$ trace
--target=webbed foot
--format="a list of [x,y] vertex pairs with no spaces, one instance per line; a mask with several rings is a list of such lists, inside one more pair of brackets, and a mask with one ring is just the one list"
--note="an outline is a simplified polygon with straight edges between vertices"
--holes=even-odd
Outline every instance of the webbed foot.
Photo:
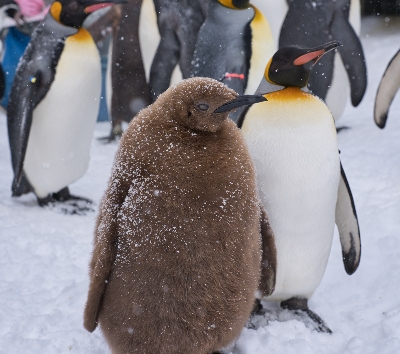
[[315,328],[318,332],[328,333],[331,334],[332,332],[322,319],[322,318],[308,308],[308,299],[294,297],[284,301],[280,304],[283,309],[287,309],[293,311],[297,315],[304,321],[304,314],[312,321]]
[[68,187],[66,187],[56,193],[51,194],[44,198],[38,198],[38,202],[40,206],[48,206],[65,214],[72,215],[86,215],[87,212],[92,212],[96,211],[90,206],[93,202],[89,199],[82,197],[77,196],[70,194]]

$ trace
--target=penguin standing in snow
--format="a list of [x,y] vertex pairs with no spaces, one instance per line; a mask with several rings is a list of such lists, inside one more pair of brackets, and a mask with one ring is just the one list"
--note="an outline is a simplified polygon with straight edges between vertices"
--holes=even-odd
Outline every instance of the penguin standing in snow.
[[[349,83],[352,106],[357,106],[363,98],[367,84],[367,72],[365,60],[361,43],[349,21],[350,0],[332,0],[326,1],[318,0],[314,1],[304,0],[290,0],[287,14],[281,29],[279,44],[279,48],[290,45],[299,45],[307,47],[313,47],[334,39],[339,40],[343,45],[338,51],[347,73],[348,80],[344,73],[339,80],[335,80],[341,89],[331,89],[334,71],[338,69],[338,55],[333,52],[327,54],[313,67],[308,86],[312,93],[325,101],[337,120],[342,114],[348,99],[349,98],[341,93],[347,92]],[[334,94],[330,94],[331,90]]]
[[[209,4],[208,16],[199,32],[195,52],[193,56],[190,76],[210,77],[222,82],[240,94],[247,93],[254,93],[258,86],[259,79],[262,75],[266,63],[274,52],[274,43],[269,25],[262,13],[255,7],[251,5],[249,0],[211,0]],[[231,118],[236,121],[238,115],[233,114]]]
[[308,308],[308,300],[320,284],[329,258],[335,222],[338,226],[342,248],[345,269],[348,274],[354,273],[359,265],[361,250],[360,236],[356,212],[351,192],[339,159],[336,131],[332,115],[322,100],[305,91],[312,67],[324,55],[340,45],[337,40],[318,47],[310,48],[295,46],[283,47],[277,51],[266,67],[264,76],[255,94],[263,94],[269,101],[249,108],[239,123],[256,166],[259,192],[262,203],[268,215],[275,235],[277,252],[277,278],[274,293],[264,300],[280,301],[282,307],[297,311],[304,311],[316,324],[318,331],[331,332],[322,319]]
[[391,60],[388,65],[381,79],[377,92],[375,100],[374,111],[374,119],[377,126],[382,129],[385,127],[387,119],[390,106],[397,92],[400,87],[400,49]]
[[[112,33],[112,38],[110,42],[109,49],[107,73],[107,102],[112,125],[110,135],[99,139],[108,142],[114,140],[122,135],[122,122],[129,122],[139,111],[150,103],[150,93],[149,84],[147,83],[142,52],[148,46],[140,46],[139,35],[139,27],[141,12],[142,0],[128,0],[127,4],[114,6],[88,28],[94,39],[99,41],[105,38],[107,34]],[[145,27],[140,29],[146,31]]]
[[183,353],[204,354],[212,353],[228,345],[239,335],[251,312],[259,283],[261,256],[261,232],[265,233],[263,246],[270,250],[264,254],[265,263],[269,264],[267,294],[272,292],[275,280],[276,256],[273,235],[265,214],[261,209],[258,197],[254,166],[240,131],[228,117],[229,110],[266,100],[261,96],[239,96],[220,82],[207,78],[190,78],[173,86],[160,96],[154,104],[141,111],[129,125],[120,142],[109,184],[101,203],[95,229],[94,247],[90,268],[90,286],[84,316],[84,327],[92,332],[99,322],[103,333],[114,354],[130,353],[153,354]]
[[18,196],[33,191],[36,195],[41,206],[53,201],[62,201],[84,199],[70,195],[68,185],[81,177],[87,171],[92,136],[98,113],[101,87],[101,76],[100,57],[94,41],[88,32],[81,27],[88,14],[98,9],[122,1],[118,0],[59,0],[52,3],[49,13],[41,24],[37,28],[24,54],[19,63],[10,96],[7,114],[8,118],[8,130],[14,176],[12,184],[12,196]]

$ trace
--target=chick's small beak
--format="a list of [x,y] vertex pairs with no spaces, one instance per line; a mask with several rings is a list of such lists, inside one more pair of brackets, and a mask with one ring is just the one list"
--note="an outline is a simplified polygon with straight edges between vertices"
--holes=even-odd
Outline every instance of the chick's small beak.
[[244,96],[239,96],[235,99],[224,104],[217,108],[213,113],[222,113],[230,111],[238,108],[244,106],[250,105],[261,102],[267,101],[267,100],[264,96],[260,95],[242,95]]

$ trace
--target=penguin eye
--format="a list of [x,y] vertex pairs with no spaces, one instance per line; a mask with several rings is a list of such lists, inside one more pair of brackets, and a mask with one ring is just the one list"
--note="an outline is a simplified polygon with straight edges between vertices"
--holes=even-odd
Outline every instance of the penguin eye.
[[206,111],[210,108],[209,107],[207,104],[203,103],[200,104],[196,106],[202,111]]

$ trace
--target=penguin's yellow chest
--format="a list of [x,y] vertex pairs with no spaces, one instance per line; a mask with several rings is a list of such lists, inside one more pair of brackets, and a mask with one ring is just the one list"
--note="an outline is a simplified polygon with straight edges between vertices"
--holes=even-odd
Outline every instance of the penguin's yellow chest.
[[285,89],[264,95],[268,101],[252,106],[247,113],[242,129],[243,132],[252,131],[256,130],[260,126],[264,130],[268,125],[269,129],[274,127],[284,129],[286,127],[292,130],[296,128],[300,129],[314,127],[321,125],[330,130],[332,134],[336,135],[336,132],[332,115],[330,111],[322,101],[316,97],[308,93],[302,91],[298,88],[289,87]]
[[49,193],[56,192],[81,177],[86,171],[89,160],[90,146],[99,108],[101,88],[101,70],[100,57],[96,46],[90,34],[85,29],[80,29],[77,34],[67,38],[56,68],[54,79],[47,94],[34,110],[32,123],[24,165],[24,169],[30,182],[35,189],[35,193],[40,197],[44,197]]

